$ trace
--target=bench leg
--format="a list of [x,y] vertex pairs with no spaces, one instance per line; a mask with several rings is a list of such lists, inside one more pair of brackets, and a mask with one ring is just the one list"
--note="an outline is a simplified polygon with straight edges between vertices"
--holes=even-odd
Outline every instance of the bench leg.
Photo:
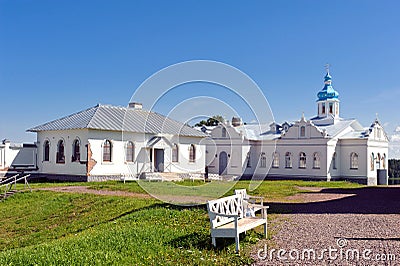
[[236,235],[235,237],[236,251],[238,254],[240,249],[239,242],[239,235]]
[[264,237],[267,238],[267,221],[264,225]]
[[212,237],[212,244],[215,248],[216,246],[216,238],[214,237]]

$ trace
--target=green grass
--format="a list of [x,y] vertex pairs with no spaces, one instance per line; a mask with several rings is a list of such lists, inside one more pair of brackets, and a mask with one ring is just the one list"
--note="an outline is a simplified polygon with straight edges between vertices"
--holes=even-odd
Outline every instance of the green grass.
[[[224,265],[250,263],[248,256],[237,256],[234,251],[234,245],[232,241],[223,242],[220,249],[213,249],[210,244],[208,215],[204,208],[179,208],[150,199],[88,195],[84,194],[58,193],[43,191],[35,191],[16,194],[1,203],[0,220],[0,248],[0,265],[154,265],[185,265],[214,264]],[[247,236],[241,244],[244,248],[260,236],[256,233]]]
[[[250,248],[261,238],[260,229],[247,235],[240,243],[243,251],[240,256],[234,253],[234,243],[232,239],[218,241],[218,249],[212,248],[209,230],[209,222],[207,212],[204,206],[186,208],[165,204],[154,199],[127,197],[101,196],[88,194],[62,193],[35,190],[31,192],[18,193],[0,203],[0,265],[175,265],[233,265],[252,264],[248,255]],[[249,194],[263,196],[270,200],[283,200],[288,196],[303,192],[296,187],[301,186],[336,188],[356,188],[361,186],[353,183],[341,182],[270,181],[266,181]],[[145,193],[137,182],[105,182],[101,183],[53,183],[31,184],[33,188],[55,186],[82,185],[101,190],[120,190],[138,193]],[[175,193],[170,187],[185,187],[198,196],[204,183],[195,181],[190,183],[188,181],[176,185],[172,183],[146,182],[164,193]],[[235,188],[248,188],[251,181],[240,181],[231,188],[227,187],[227,195],[232,194]],[[222,182],[211,182],[207,189],[223,185]],[[269,215],[270,220],[277,215]]]

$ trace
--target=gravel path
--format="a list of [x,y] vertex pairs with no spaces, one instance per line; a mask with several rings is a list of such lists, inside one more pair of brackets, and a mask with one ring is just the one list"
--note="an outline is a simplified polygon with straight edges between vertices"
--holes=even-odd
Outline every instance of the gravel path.
[[[400,187],[374,187],[373,188],[351,189],[324,189],[320,191],[307,193],[301,195],[300,203],[270,203],[270,210],[279,214],[283,210],[291,212],[287,214],[280,214],[269,229],[275,232],[271,240],[260,241],[256,248],[252,251],[251,255],[257,262],[253,265],[400,265]],[[277,252],[282,249],[280,259]],[[260,257],[256,254],[261,248]]]

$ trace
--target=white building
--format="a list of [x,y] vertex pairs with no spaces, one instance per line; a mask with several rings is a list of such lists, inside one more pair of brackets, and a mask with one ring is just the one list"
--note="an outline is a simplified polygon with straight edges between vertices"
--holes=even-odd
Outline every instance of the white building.
[[37,132],[37,140],[38,174],[50,179],[67,180],[96,181],[126,178],[139,178],[143,173],[152,172],[159,172],[204,174],[205,162],[205,145],[200,142],[207,135],[181,123],[150,111],[143,110],[141,104],[130,103],[128,108],[106,105],[99,105],[32,128],[27,131]]
[[306,121],[303,115],[300,120],[293,123],[286,122],[281,125],[274,123],[270,125],[243,125],[240,120],[235,117],[231,123],[221,124],[211,131],[211,136],[215,143],[215,147],[212,152],[207,153],[208,168],[210,173],[248,177],[254,176],[260,178],[295,178],[319,180],[339,180],[344,179],[372,185],[377,184],[378,177],[387,179],[387,172],[388,138],[382,126],[377,119],[367,128],[362,127],[356,119],[344,119],[339,116],[339,107],[340,103],[338,94],[331,85],[331,77],[328,72],[324,78],[325,86],[318,94],[317,105],[318,115]]

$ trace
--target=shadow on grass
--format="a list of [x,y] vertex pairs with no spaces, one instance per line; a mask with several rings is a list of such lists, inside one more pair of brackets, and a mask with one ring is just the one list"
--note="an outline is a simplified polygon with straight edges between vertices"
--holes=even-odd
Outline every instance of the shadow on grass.
[[[363,187],[365,188],[345,189],[324,189],[320,191],[321,197],[325,194],[346,194],[347,196],[342,198],[317,202],[299,203],[283,203],[279,202],[275,203],[267,203],[270,207],[269,212],[271,213],[316,214],[396,214],[400,214],[400,187]],[[316,192],[307,192],[306,194],[312,194]]]

